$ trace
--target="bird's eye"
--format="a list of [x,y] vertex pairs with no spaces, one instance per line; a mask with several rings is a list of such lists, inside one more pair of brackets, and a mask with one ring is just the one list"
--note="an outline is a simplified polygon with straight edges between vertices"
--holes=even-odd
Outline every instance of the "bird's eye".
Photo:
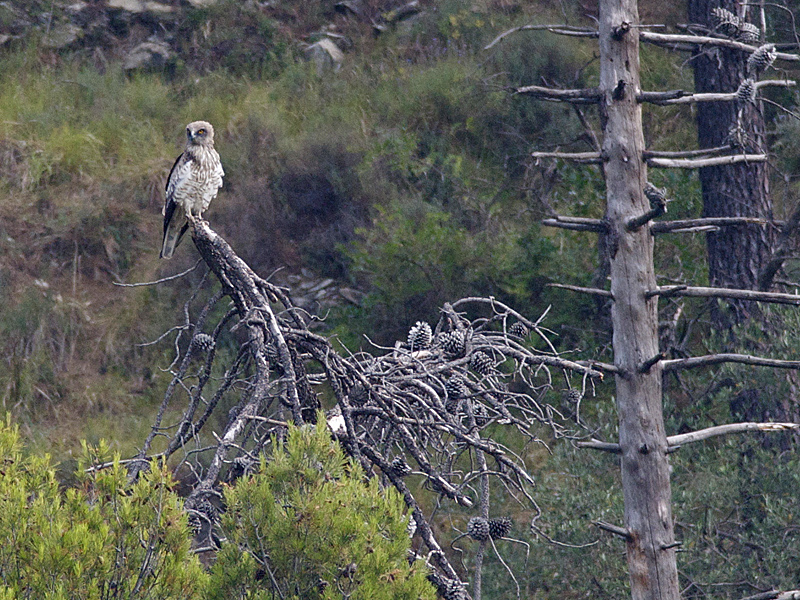
[[204,135],[206,132],[206,130],[201,128],[197,132],[198,135]]

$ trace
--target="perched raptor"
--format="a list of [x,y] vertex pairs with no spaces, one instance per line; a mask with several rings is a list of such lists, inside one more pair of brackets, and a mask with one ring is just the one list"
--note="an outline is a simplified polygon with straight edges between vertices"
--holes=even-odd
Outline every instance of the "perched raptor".
[[160,254],[162,258],[171,258],[175,248],[188,228],[189,219],[199,218],[216,196],[221,185],[224,173],[219,156],[214,147],[214,129],[207,121],[197,121],[189,124],[186,129],[187,137],[186,149],[176,160],[169,174],[166,186],[166,199],[163,211],[164,219],[164,230],[162,248]]

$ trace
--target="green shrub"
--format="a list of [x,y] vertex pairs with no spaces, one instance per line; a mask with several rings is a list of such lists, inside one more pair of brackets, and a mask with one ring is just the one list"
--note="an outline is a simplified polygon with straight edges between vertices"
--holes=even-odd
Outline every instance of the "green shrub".
[[[79,473],[82,484],[79,488],[61,489],[49,457],[29,457],[24,455],[18,431],[7,419],[0,429],[0,453],[4,458],[0,476],[0,590],[1,599],[32,598],[50,600],[118,598],[156,599],[186,599],[201,591],[206,577],[196,557],[190,553],[190,534],[180,500],[170,488],[170,477],[166,470],[155,468],[132,486],[126,486],[126,471],[115,458],[109,468],[94,471],[88,476]],[[85,464],[105,462],[107,450],[102,444],[98,450],[85,446]]]
[[283,598],[328,599],[347,597],[353,599],[434,599],[433,587],[426,581],[424,569],[408,566],[407,555],[410,543],[402,498],[392,489],[382,490],[375,477],[365,484],[364,473],[358,464],[345,457],[340,447],[331,440],[323,417],[315,429],[291,429],[285,447],[277,450],[269,461],[262,459],[260,472],[225,491],[227,510],[221,521],[226,540],[212,570],[208,599],[216,600]]

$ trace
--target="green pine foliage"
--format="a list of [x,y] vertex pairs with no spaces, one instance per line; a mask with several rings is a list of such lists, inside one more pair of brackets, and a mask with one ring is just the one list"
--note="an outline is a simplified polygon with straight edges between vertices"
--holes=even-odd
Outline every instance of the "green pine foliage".
[[[4,600],[33,598],[47,600],[96,600],[112,598],[175,600],[194,597],[202,591],[206,576],[198,560],[190,551],[190,533],[180,499],[172,490],[168,471],[154,467],[134,485],[126,486],[126,471],[115,457],[109,467],[80,476],[80,487],[62,489],[48,457],[27,456],[23,451],[18,430],[7,417],[0,430],[0,454],[3,458],[0,480],[0,596]],[[85,445],[84,467],[108,461],[107,448],[102,444],[95,449]]]
[[274,598],[330,599],[347,597],[353,600],[413,600],[434,598],[433,587],[427,582],[425,570],[417,564],[409,566],[407,556],[410,543],[407,531],[408,517],[401,497],[393,488],[382,489],[375,478],[365,482],[364,472],[358,464],[345,456],[340,447],[331,440],[323,417],[315,429],[291,429],[284,448],[278,448],[269,460],[263,459],[258,473],[225,490],[227,511],[222,518],[222,528],[226,539],[211,573],[208,600],[261,599]]

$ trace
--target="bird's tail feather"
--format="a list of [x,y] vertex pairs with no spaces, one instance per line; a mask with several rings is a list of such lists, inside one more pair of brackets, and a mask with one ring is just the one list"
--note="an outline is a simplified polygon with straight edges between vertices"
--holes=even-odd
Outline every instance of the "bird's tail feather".
[[177,232],[171,231],[167,231],[165,234],[160,255],[161,258],[167,259],[171,258],[173,254],[178,241],[178,237]]
[[187,223],[182,209],[177,209],[171,216],[168,223],[165,224],[164,233],[160,257],[166,259],[171,258],[177,245],[188,228],[188,223]]

